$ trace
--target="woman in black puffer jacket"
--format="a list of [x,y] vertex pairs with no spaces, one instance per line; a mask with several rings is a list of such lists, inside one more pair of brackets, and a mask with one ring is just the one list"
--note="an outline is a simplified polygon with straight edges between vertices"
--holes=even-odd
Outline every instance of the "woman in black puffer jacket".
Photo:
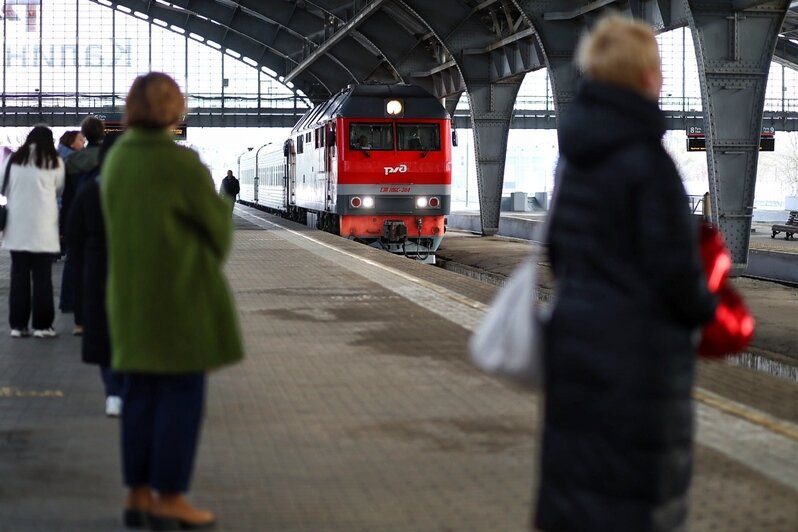
[[564,112],[559,129],[560,165],[548,241],[557,294],[546,329],[546,381],[545,420],[536,526],[545,531],[671,531],[685,528],[692,458],[693,414],[691,395],[694,373],[696,331],[714,315],[715,302],[706,287],[699,259],[696,228],[677,169],[661,144],[666,122],[657,104],[662,78],[657,42],[649,26],[619,18],[604,19],[582,42],[578,60],[585,76],[573,105]]

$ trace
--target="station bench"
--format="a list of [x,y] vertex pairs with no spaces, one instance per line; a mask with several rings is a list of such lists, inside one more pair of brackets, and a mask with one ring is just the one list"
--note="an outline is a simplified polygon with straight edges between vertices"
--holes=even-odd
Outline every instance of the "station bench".
[[772,225],[772,234],[771,238],[775,238],[775,236],[781,232],[785,232],[785,240],[795,239],[794,234],[798,232],[798,211],[790,211],[789,218],[785,224],[776,224]]

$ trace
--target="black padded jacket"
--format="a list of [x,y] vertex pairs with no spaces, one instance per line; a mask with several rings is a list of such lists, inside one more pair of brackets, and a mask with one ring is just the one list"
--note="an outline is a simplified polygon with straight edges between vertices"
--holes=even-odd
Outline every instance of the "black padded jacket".
[[546,397],[541,472],[536,524],[543,531],[671,531],[685,527],[687,509],[686,498],[691,475],[693,426],[692,386],[694,375],[696,330],[713,316],[716,301],[707,290],[699,259],[696,228],[677,169],[661,144],[666,124],[657,104],[633,92],[587,80],[579,88],[575,102],[563,114],[559,130],[560,156],[557,188],[547,240],[557,291],[545,332]]

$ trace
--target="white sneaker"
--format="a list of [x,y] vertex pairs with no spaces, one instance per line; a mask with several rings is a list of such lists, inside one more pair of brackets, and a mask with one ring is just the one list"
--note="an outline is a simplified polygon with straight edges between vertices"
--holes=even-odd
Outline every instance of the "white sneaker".
[[45,329],[34,329],[33,334],[33,338],[53,338],[57,336],[57,334],[52,327]]
[[122,399],[117,396],[109,396],[106,400],[106,408],[105,412],[108,417],[118,417],[121,415],[122,407]]
[[30,333],[27,328],[23,328],[25,329],[11,329],[10,337],[14,338],[19,338],[26,337],[30,336]]

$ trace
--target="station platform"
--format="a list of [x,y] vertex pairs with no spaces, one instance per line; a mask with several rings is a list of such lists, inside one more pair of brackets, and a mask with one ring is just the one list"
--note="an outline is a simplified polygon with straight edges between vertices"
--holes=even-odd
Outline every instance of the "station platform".
[[[236,236],[227,272],[236,299],[247,350],[245,362],[210,375],[206,417],[190,499],[217,512],[221,531],[527,531],[535,479],[540,395],[505,384],[477,372],[465,358],[467,338],[495,292],[497,286],[396,256],[236,205]],[[5,331],[0,339],[0,531],[120,531],[123,495],[119,462],[118,421],[103,416],[104,399],[97,369],[80,363],[79,338],[71,336],[71,314],[57,314],[57,339],[11,339]],[[700,363],[696,400],[698,423],[689,530],[694,531],[793,531],[798,518],[798,383],[726,362]],[[0,253],[0,300],[7,302],[9,259]],[[454,233],[444,240],[444,251],[456,244]],[[1,304],[0,322],[7,323],[7,304]],[[56,264],[53,277],[60,280],[61,263]]]
[[[798,284],[798,240],[784,240],[784,232],[773,239],[771,228],[774,222],[753,222],[749,245],[748,265],[744,275],[760,278]],[[535,212],[501,212],[497,235],[534,241],[540,238],[546,214],[545,210]],[[468,211],[455,211],[448,216],[448,227],[453,229],[481,233],[480,213],[469,209]],[[789,212],[785,210],[783,216],[778,223],[782,223],[788,219]]]

